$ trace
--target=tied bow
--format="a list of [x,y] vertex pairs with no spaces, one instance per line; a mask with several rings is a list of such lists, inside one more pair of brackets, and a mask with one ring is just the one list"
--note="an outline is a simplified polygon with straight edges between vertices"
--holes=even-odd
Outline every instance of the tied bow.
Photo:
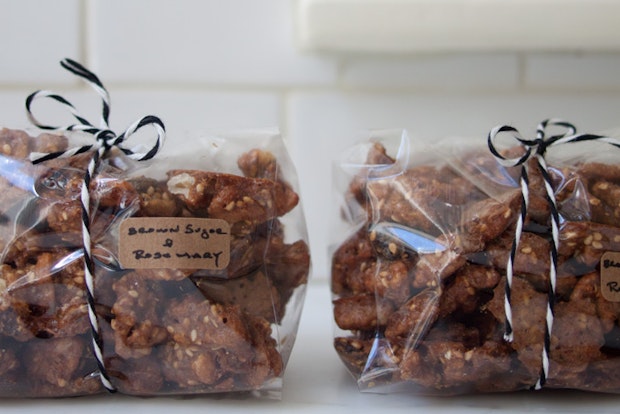
[[[539,389],[543,387],[548,377],[549,369],[549,355],[552,329],[554,320],[554,313],[558,258],[559,234],[559,226],[560,220],[552,180],[547,167],[545,156],[548,149],[553,146],[579,142],[594,141],[600,141],[620,148],[620,141],[607,136],[591,134],[577,134],[576,129],[571,123],[557,119],[548,119],[538,125],[535,139],[524,139],[516,128],[507,125],[497,126],[489,132],[487,143],[490,151],[502,166],[511,167],[521,166],[520,186],[522,195],[520,213],[517,220],[515,233],[507,264],[504,308],[506,317],[504,340],[512,343],[513,337],[511,295],[514,270],[513,266],[528,210],[529,188],[529,178],[526,164],[530,159],[534,159],[543,179],[546,193],[546,198],[550,208],[551,226],[550,264],[546,314],[545,323],[545,335],[542,356],[542,368],[537,384],[532,388]],[[502,134],[509,134],[525,150],[521,156],[514,158],[508,158],[501,154],[495,146],[496,140]],[[554,127],[563,129],[563,133],[547,136],[547,127]]]
[[[39,90],[28,96],[26,100],[26,108],[28,117],[32,124],[43,130],[68,131],[81,131],[93,135],[96,140],[95,144],[78,147],[63,151],[45,154],[41,153],[32,153],[31,160],[34,164],[57,158],[66,158],[95,149],[102,149],[102,155],[113,147],[120,149],[127,156],[135,160],[141,161],[153,158],[160,148],[165,138],[165,128],[163,123],[158,117],[151,115],[145,116],[134,123],[118,136],[109,129],[110,103],[109,94],[97,76],[80,64],[70,59],[65,59],[59,63],[62,67],[74,74],[86,80],[93,89],[98,93],[102,100],[102,108],[101,127],[96,127],[78,112],[74,105],[61,96],[46,90]],[[43,124],[32,114],[31,107],[34,101],[42,98],[49,98],[67,107],[78,123],[65,126],[54,126]],[[123,147],[122,143],[129,139],[138,130],[147,125],[154,126],[157,134],[155,142],[147,152],[139,152]]]
[[[67,158],[80,154],[92,151],[92,157],[85,172],[81,189],[80,199],[82,211],[82,236],[85,270],[84,275],[93,352],[98,366],[100,379],[104,387],[110,392],[115,392],[116,388],[111,382],[104,363],[103,352],[103,341],[95,310],[94,289],[94,262],[91,251],[90,221],[90,196],[89,189],[91,180],[97,169],[100,159],[104,157],[109,150],[117,148],[130,158],[139,161],[147,160],[153,158],[160,148],[165,137],[165,128],[163,123],[158,117],[150,115],[143,117],[131,125],[119,136],[109,129],[110,101],[109,94],[97,76],[80,64],[70,59],[65,59],[60,62],[62,67],[75,75],[84,79],[98,94],[102,100],[102,114],[100,127],[96,127],[78,112],[74,105],[63,97],[49,91],[39,90],[28,96],[26,100],[26,109],[29,120],[37,127],[44,130],[67,131],[81,131],[94,136],[96,142],[93,144],[75,147],[64,151],[49,153],[31,153],[31,163],[36,164],[58,158]],[[31,106],[35,100],[41,98],[49,98],[67,107],[73,116],[79,122],[67,126],[61,127],[43,124],[36,119],[31,110]],[[136,132],[140,129],[149,125],[153,126],[156,131],[156,140],[148,151],[141,152],[126,148],[122,144]]]

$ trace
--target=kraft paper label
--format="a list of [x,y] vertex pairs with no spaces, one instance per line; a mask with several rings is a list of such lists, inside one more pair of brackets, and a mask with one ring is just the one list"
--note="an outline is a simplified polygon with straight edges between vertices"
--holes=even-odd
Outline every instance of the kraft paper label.
[[613,302],[620,302],[620,252],[606,252],[601,259],[600,273],[601,279],[601,293],[606,300]]
[[119,258],[121,265],[125,268],[141,269],[162,268],[197,269],[210,269],[215,270],[227,268],[230,258],[230,226],[228,222],[218,219],[192,218],[175,218],[148,217],[146,218],[130,218],[123,221],[120,226],[119,245]]

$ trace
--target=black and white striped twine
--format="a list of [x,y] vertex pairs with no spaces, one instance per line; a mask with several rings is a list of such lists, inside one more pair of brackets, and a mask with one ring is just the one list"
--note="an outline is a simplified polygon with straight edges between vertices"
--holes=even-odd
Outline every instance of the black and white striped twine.
[[[514,338],[511,296],[514,267],[514,261],[522,233],[525,219],[527,215],[529,192],[529,181],[526,162],[534,156],[543,179],[546,192],[546,198],[550,208],[551,222],[551,234],[549,284],[548,288],[544,344],[542,352],[542,366],[539,378],[533,389],[541,389],[547,381],[549,372],[549,355],[551,343],[551,335],[553,326],[558,259],[559,233],[560,218],[556,202],[555,193],[545,159],[546,150],[550,147],[570,143],[590,141],[600,141],[620,148],[620,140],[602,135],[588,134],[576,134],[576,128],[568,122],[558,119],[548,119],[538,125],[535,139],[524,139],[515,127],[504,125],[495,127],[489,133],[487,142],[490,151],[502,166],[511,167],[521,166],[520,186],[522,194],[520,213],[517,220],[515,233],[507,264],[507,274],[505,290],[505,307],[506,322],[504,338],[507,342],[512,342]],[[503,133],[510,134],[524,149],[523,155],[516,158],[506,158],[497,149],[495,145],[496,138]],[[564,129],[564,133],[547,137],[545,135],[547,127],[558,127]]]
[[[149,115],[138,120],[118,136],[109,129],[110,101],[109,94],[96,75],[77,62],[70,59],[65,59],[60,62],[61,66],[73,74],[82,78],[95,90],[102,100],[102,114],[100,127],[96,127],[83,117],[71,103],[61,96],[45,90],[36,91],[26,98],[26,109],[29,120],[40,129],[59,131],[80,131],[93,135],[96,141],[94,144],[81,146],[53,153],[31,153],[31,161],[35,164],[58,158],[67,158],[91,151],[93,155],[84,174],[80,197],[82,212],[82,238],[84,254],[86,293],[89,319],[92,335],[92,342],[93,352],[98,366],[100,379],[104,387],[111,392],[116,391],[106,370],[103,355],[103,341],[99,324],[96,315],[94,289],[94,262],[91,250],[90,219],[90,183],[97,170],[100,161],[112,147],[117,148],[130,158],[137,161],[147,160],[153,158],[160,148],[165,138],[165,128],[163,122],[157,117]],[[67,107],[78,123],[62,127],[43,124],[36,119],[31,111],[31,107],[34,101],[42,98],[49,98]],[[122,146],[123,142],[140,129],[148,125],[154,127],[157,135],[154,144],[147,152],[137,152]]]

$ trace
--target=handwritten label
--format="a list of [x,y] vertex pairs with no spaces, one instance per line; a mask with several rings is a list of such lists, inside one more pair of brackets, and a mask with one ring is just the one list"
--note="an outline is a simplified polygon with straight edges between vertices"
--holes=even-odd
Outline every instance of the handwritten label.
[[164,268],[195,269],[223,269],[227,267],[230,259],[230,226],[228,222],[218,219],[190,218],[175,218],[147,217],[145,218],[130,218],[123,221],[120,226],[119,247],[119,258],[121,265],[125,268],[141,269]]
[[600,274],[601,278],[601,293],[606,300],[613,302],[620,302],[620,252],[606,252],[601,258]]

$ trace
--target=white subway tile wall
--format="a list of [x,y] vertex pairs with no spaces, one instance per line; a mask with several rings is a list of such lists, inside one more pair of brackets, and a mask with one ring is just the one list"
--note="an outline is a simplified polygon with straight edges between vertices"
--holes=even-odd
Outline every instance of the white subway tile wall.
[[544,117],[562,117],[575,123],[581,130],[598,131],[620,127],[620,54],[579,52],[570,53],[512,52],[403,55],[319,54],[296,48],[296,0],[55,0],[0,0],[0,126],[28,127],[23,100],[32,91],[43,88],[61,92],[95,120],[99,104],[93,93],[58,65],[58,61],[67,56],[83,62],[100,76],[112,95],[112,127],[121,129],[140,116],[151,112],[165,119],[170,137],[179,137],[189,146],[192,138],[204,132],[277,126],[281,129],[298,170],[314,262],[314,278],[321,279],[328,277],[329,216],[334,214],[331,201],[331,165],[342,150],[373,128],[407,128],[412,136],[430,141],[450,137],[467,137],[484,141],[488,130],[499,123],[510,123],[529,134]]

